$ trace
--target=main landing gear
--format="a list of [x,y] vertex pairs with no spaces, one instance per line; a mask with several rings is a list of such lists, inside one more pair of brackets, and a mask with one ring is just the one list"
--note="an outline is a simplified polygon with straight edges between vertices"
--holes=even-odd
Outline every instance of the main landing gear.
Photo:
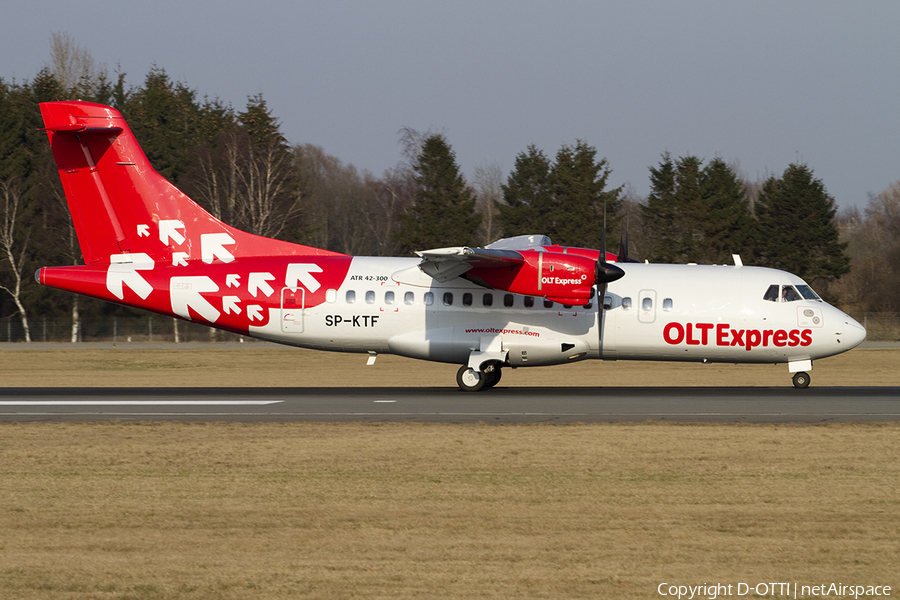
[[458,371],[457,376],[457,382],[460,389],[469,392],[475,392],[493,387],[501,380],[501,364],[497,362],[491,362],[483,367],[483,371],[476,371],[464,364]]
[[792,379],[794,387],[798,389],[803,389],[808,387],[810,383],[810,377],[808,373],[801,371],[794,373]]

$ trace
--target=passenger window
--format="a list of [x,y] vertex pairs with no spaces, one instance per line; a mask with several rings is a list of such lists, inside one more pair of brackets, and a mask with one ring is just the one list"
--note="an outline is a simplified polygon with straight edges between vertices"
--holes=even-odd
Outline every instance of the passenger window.
[[374,304],[375,300],[375,292],[373,291],[367,291],[365,295],[365,299],[366,303],[370,304]]
[[773,284],[768,287],[764,295],[764,301],[777,302],[778,298],[778,294],[779,286]]
[[646,297],[642,299],[642,310],[646,312],[648,312],[652,310],[653,301],[651,297]]
[[534,297],[530,296],[525,296],[524,299],[524,305],[526,308],[530,308],[534,306]]
[[485,293],[483,296],[483,306],[487,307],[491,307],[493,302],[493,298],[491,293]]
[[394,292],[392,291],[387,291],[385,294],[385,304],[390,305],[394,304],[395,296]]
[[430,306],[433,305],[434,301],[434,294],[431,292],[426,292],[423,299],[426,306]]
[[414,293],[412,292],[406,292],[404,296],[404,303],[408,305],[410,305],[414,304]]
[[451,306],[453,303],[453,294],[449,292],[447,292],[443,294],[443,304],[446,306]]
[[605,297],[604,295],[603,305],[603,309],[606,310],[610,309],[612,304],[612,297],[607,295]]
[[332,303],[336,302],[337,292],[337,290],[333,289],[328,289],[326,292],[326,302],[331,303]]
[[672,311],[673,307],[673,300],[670,298],[664,298],[662,307],[663,311]]
[[544,308],[552,308],[554,303],[552,301],[545,299],[543,301]]
[[346,303],[351,304],[355,303],[356,297],[356,292],[353,290],[348,290],[346,293],[345,300],[346,298]]
[[792,286],[786,285],[782,287],[782,302],[791,302],[800,300],[801,298],[797,291]]
[[564,304],[563,303],[563,308],[568,310],[572,308],[572,305]]
[[632,298],[630,297],[624,297],[622,300],[622,305],[623,309],[630,310],[632,307]]
[[471,306],[473,301],[473,297],[471,293],[464,293],[463,295],[463,299],[462,301],[464,306]]
[[505,294],[504,297],[504,306],[507,307],[513,307],[514,303],[514,296],[511,294]]

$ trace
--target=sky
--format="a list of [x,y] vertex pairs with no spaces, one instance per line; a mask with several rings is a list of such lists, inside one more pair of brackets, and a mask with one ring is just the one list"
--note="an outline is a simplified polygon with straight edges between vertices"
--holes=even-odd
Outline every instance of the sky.
[[531,143],[552,158],[561,147],[583,141],[595,147],[611,168],[609,183],[643,197],[649,193],[649,168],[658,165],[662,154],[724,159],[750,182],[780,174],[794,161],[808,165],[841,207],[864,207],[870,195],[900,179],[900,43],[900,3],[895,1],[757,0],[750,2],[630,0],[626,2],[497,0],[422,1],[158,0],[151,2],[31,0],[0,8],[0,79],[28,82],[49,62],[51,33],[67,33],[112,74],[123,70],[130,85],[139,86],[154,65],[205,96],[244,109],[249,97],[262,94],[290,144],[313,143],[344,162],[378,176],[402,160],[398,131],[404,127],[445,134],[464,173],[471,178],[477,167],[499,166],[506,175]]

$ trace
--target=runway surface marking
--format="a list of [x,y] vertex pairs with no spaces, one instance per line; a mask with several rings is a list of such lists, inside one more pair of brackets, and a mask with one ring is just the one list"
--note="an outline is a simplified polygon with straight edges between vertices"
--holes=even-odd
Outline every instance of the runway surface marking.
[[280,400],[147,400],[143,401],[139,400],[42,400],[38,401],[0,401],[0,406],[239,406],[270,405],[284,402]]

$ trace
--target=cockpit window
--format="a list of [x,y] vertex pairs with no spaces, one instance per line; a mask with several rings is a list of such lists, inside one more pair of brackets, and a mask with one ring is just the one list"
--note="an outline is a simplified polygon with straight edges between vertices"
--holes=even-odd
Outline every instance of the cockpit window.
[[820,300],[820,297],[812,290],[810,286],[806,285],[797,285],[796,287],[797,289],[804,299],[811,300]]
[[782,285],[782,302],[789,302],[798,301],[802,299],[799,293],[795,290],[793,286],[787,285]]
[[775,284],[769,286],[764,295],[764,301],[777,302],[778,296],[779,286]]

